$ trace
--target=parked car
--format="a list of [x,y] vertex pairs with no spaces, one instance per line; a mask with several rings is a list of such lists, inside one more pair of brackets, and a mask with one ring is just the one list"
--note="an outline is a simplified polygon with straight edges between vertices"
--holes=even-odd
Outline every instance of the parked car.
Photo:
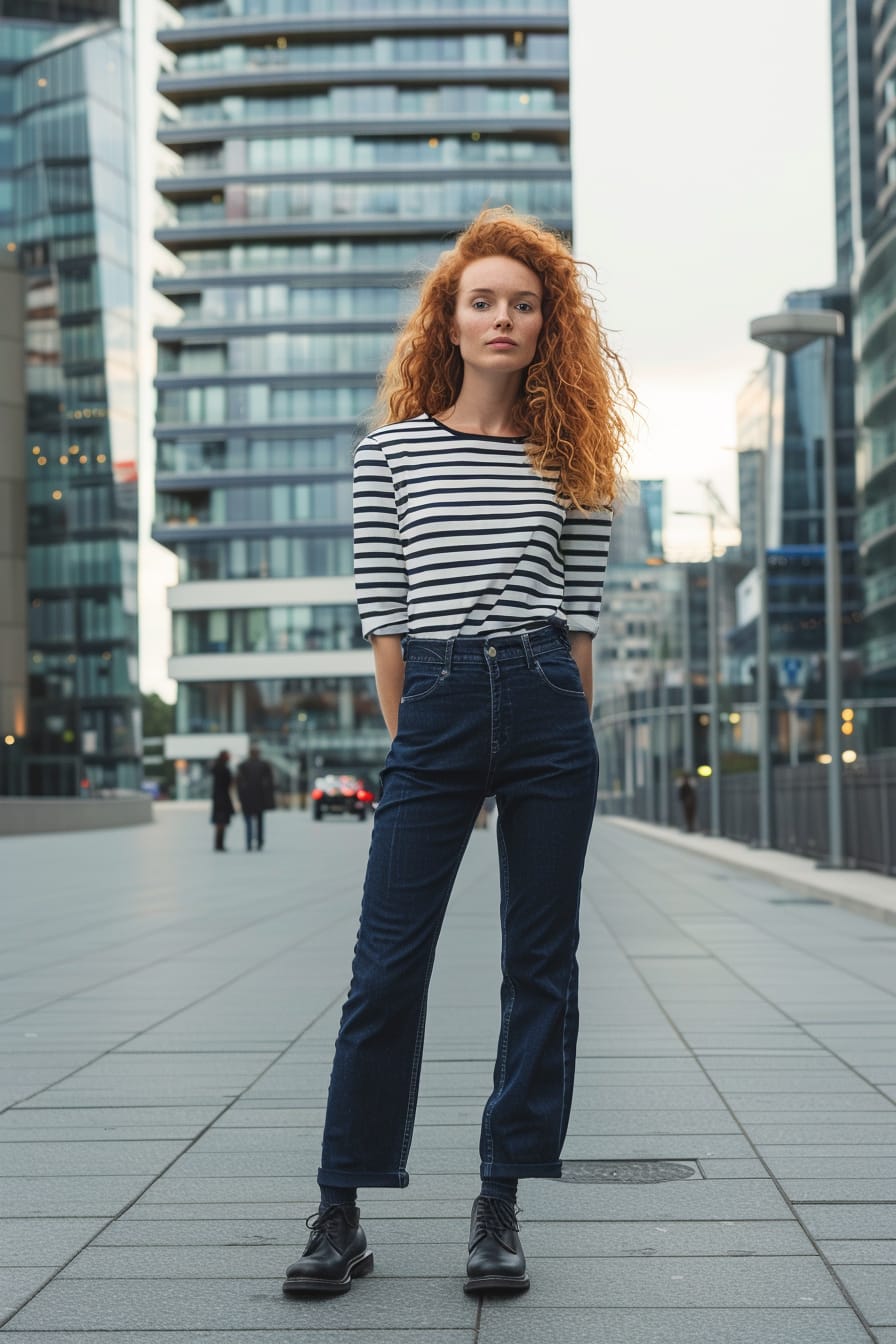
[[327,814],[355,815],[360,822],[364,820],[375,799],[362,780],[352,775],[328,774],[315,779],[311,794],[314,820],[319,821]]

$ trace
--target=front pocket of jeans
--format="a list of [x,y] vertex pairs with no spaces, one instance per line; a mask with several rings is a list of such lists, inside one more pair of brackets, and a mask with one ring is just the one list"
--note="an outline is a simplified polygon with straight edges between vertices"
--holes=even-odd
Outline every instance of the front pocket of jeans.
[[405,670],[405,688],[402,694],[401,703],[415,702],[426,698],[437,690],[447,679],[448,674],[446,669],[429,664],[408,664]]
[[535,667],[541,678],[552,691],[562,695],[585,698],[577,666],[571,656],[567,658],[552,658],[546,661],[547,667],[543,666],[542,660],[536,658]]

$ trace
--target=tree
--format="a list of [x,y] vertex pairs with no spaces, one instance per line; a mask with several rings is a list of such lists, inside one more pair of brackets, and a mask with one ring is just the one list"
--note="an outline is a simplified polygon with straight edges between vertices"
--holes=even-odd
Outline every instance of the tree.
[[[175,730],[175,707],[155,693],[142,693],[141,697],[143,728],[143,739],[161,738]],[[147,781],[158,783],[161,790],[169,796],[174,795],[175,775],[174,762],[167,760],[152,760],[144,763],[144,775]],[[150,757],[158,757],[161,753],[154,749],[149,753]]]

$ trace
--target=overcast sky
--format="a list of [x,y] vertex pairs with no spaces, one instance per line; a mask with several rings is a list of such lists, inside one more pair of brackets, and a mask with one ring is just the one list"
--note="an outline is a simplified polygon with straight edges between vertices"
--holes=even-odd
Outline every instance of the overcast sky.
[[746,336],[750,318],[779,308],[787,291],[830,285],[835,268],[828,0],[755,0],[737,5],[716,0],[571,0],[573,71],[573,153],[576,199],[576,252],[597,266],[605,301],[603,313],[627,362],[645,420],[633,458],[632,474],[668,480],[667,542],[684,557],[707,550],[706,528],[699,520],[675,519],[672,509],[707,507],[698,479],[711,477],[736,515],[735,462],[723,449],[735,442],[735,396],[764,355]]
[[[701,521],[675,518],[672,510],[707,507],[699,480],[710,477],[736,514],[734,445],[736,395],[763,355],[746,337],[750,318],[778,309],[787,291],[829,285],[834,276],[833,191],[828,0],[755,0],[737,5],[718,0],[570,0],[573,62],[573,153],[576,201],[576,253],[596,265],[604,298],[603,317],[628,365],[644,419],[632,459],[632,474],[668,480],[667,539],[675,555],[697,557],[707,549]],[[166,672],[168,622],[163,590],[174,574],[159,548],[146,544],[142,592],[141,678],[144,688],[174,697]],[[150,498],[144,471],[144,502]]]

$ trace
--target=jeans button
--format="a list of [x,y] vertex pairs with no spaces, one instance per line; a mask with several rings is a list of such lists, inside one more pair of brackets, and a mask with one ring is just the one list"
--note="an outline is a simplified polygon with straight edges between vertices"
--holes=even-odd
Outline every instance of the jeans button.
[[497,654],[497,651],[494,646],[488,646],[486,651],[489,657],[495,658]]

